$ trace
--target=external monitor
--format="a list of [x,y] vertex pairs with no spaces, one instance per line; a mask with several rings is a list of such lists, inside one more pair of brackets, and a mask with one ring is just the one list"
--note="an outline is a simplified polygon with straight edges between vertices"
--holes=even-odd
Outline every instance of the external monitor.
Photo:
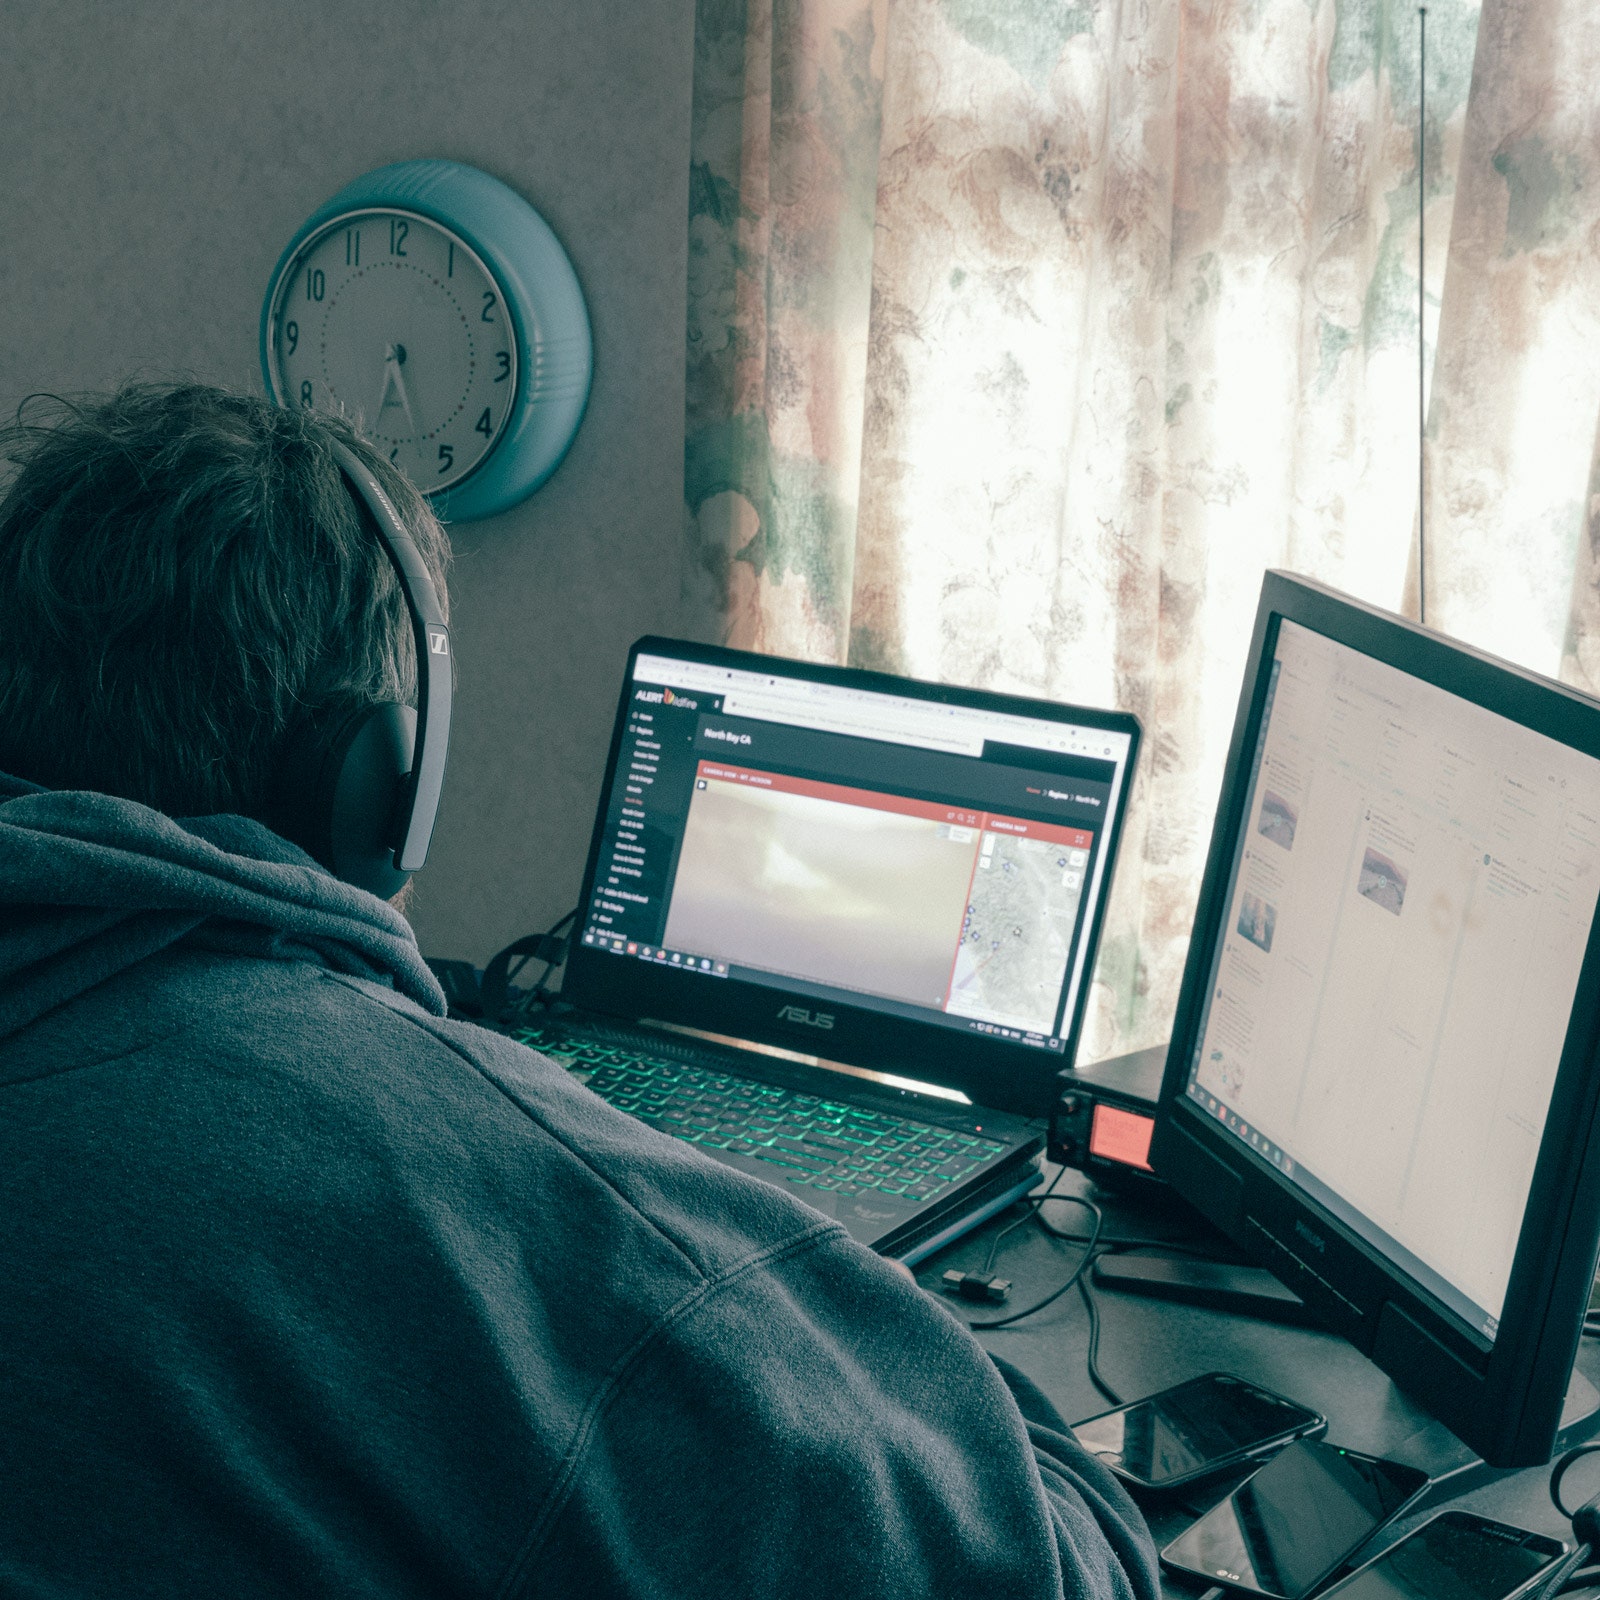
[[994,1109],[1047,1113],[1082,1026],[1140,730],[1132,716],[650,637],[635,645],[629,660],[562,996],[592,1011],[686,1025],[955,1089]]
[[1547,1461],[1557,1437],[1600,1240],[1600,1153],[1595,1150],[1600,957],[1594,922],[1600,882],[1600,702],[1313,583],[1274,571],[1264,582],[1174,1026],[1151,1161],[1181,1194],[1261,1261],[1489,1464],[1514,1467]]

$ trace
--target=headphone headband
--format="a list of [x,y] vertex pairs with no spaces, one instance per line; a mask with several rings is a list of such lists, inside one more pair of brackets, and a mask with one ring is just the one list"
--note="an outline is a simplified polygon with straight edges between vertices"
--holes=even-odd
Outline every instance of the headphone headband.
[[358,498],[368,508],[399,582],[416,640],[417,698],[415,743],[410,767],[386,844],[393,849],[395,870],[409,875],[425,863],[439,804],[449,741],[452,693],[452,659],[450,635],[433,583],[417,546],[375,475],[346,445],[333,444],[338,465]]

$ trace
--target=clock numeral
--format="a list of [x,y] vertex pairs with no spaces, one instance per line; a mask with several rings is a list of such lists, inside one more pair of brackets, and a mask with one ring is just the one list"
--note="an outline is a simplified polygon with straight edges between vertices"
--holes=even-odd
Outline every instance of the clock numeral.
[[391,464],[397,463],[398,451],[398,445],[391,450],[389,458]]
[[453,447],[448,444],[440,444],[439,449],[439,472],[442,474],[452,469],[454,456]]
[[409,223],[406,219],[390,218],[390,254],[405,257],[407,252],[404,246],[409,230]]
[[491,410],[486,406],[480,417],[474,426],[474,430],[484,435],[486,439],[491,437],[492,433],[491,416]]
[[319,268],[309,271],[306,275],[306,296],[308,300],[322,302],[325,291],[325,272]]
[[447,277],[453,277],[453,260],[454,248],[453,241],[449,241],[447,252]]
[[496,302],[496,296],[493,292],[485,291],[483,297],[484,302],[480,320],[486,323],[493,323],[497,319],[491,314]]
[[302,407],[307,408],[311,407],[313,403],[313,392],[311,380],[302,381],[300,392],[300,400]]
[[499,365],[499,372],[493,381],[497,383],[508,378],[511,365],[511,357],[509,352],[501,351],[496,353],[496,359]]
[[359,266],[360,256],[360,230],[347,230],[345,235],[346,251],[346,264]]
[[289,319],[284,328],[284,334],[288,344],[289,353],[294,354],[297,349],[299,336],[298,322]]

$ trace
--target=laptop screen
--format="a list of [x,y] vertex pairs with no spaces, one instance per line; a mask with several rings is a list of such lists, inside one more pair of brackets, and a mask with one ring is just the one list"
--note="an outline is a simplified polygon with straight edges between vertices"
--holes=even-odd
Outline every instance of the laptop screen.
[[578,933],[586,952],[672,974],[754,987],[786,999],[776,1019],[831,1030],[836,1005],[967,1034],[1059,1058],[1065,1056],[1089,979],[1093,940],[1137,736],[1132,719],[691,647],[679,656],[653,640],[634,657]]

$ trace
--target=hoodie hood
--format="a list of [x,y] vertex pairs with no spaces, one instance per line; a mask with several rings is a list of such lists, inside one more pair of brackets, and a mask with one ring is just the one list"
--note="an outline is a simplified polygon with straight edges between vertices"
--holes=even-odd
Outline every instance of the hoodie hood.
[[0,1040],[153,954],[181,942],[270,959],[306,959],[339,972],[384,982],[437,1016],[446,1014],[443,992],[420,956],[411,927],[388,903],[334,878],[303,852],[251,819],[228,815],[176,820],[135,802],[96,793],[49,791],[0,774]]

